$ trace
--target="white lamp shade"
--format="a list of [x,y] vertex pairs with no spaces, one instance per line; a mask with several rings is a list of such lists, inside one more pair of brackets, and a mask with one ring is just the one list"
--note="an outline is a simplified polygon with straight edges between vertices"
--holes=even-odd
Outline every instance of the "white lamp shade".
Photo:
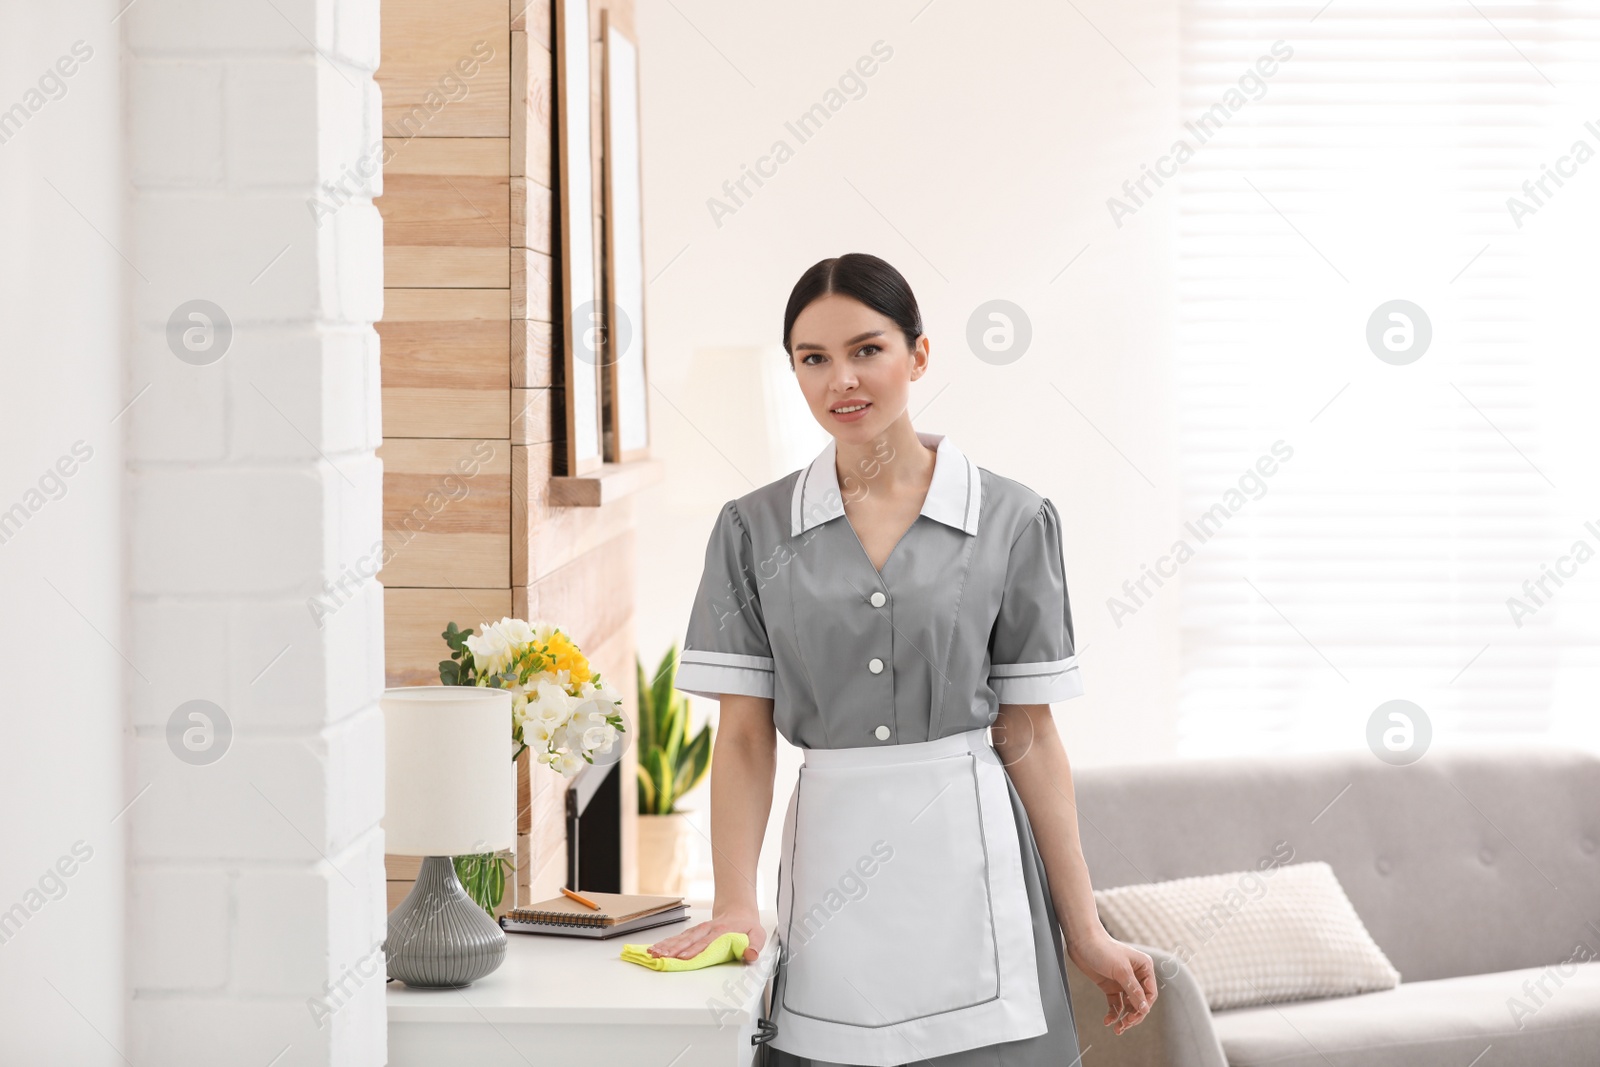
[[453,856],[511,849],[515,842],[515,762],[511,759],[512,695],[508,690],[473,686],[423,686],[385,689],[381,699],[386,731],[386,810],[383,823],[386,853],[419,856]]

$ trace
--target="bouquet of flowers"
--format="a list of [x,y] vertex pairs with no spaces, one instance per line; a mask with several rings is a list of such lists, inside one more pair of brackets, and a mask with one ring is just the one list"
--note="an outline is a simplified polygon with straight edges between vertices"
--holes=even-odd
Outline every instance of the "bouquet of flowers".
[[533,750],[533,758],[568,778],[593,761],[593,753],[608,753],[625,727],[620,709],[621,695],[604,682],[569,636],[553,624],[504,618],[498,623],[481,623],[481,633],[459,629],[452,621],[442,635],[451,650],[451,659],[439,662],[441,684],[492,686],[513,692],[512,759],[517,758],[525,748]]

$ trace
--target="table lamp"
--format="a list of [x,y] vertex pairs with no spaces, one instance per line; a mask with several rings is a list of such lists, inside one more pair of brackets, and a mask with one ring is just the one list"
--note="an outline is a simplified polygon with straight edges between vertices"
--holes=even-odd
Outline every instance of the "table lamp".
[[386,950],[388,976],[420,988],[459,988],[492,972],[505,960],[506,934],[494,919],[466,893],[455,872],[453,856],[497,851],[514,846],[515,764],[511,758],[512,693],[508,690],[473,686],[422,686],[385,689],[381,698],[386,734],[386,810],[383,822],[386,853],[425,857],[411,893],[388,915]]

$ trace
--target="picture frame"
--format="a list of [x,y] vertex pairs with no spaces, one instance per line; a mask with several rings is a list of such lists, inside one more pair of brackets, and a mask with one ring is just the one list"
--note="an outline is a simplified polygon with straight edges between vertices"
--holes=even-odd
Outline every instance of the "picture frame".
[[601,363],[604,454],[608,462],[624,462],[649,456],[649,413],[647,363],[645,345],[645,283],[643,248],[640,101],[637,44],[605,8],[600,12],[603,48],[603,190],[604,222],[603,289],[607,319],[605,323],[605,358]]
[[572,476],[595,472],[603,462],[602,449],[599,369],[604,350],[597,279],[594,225],[594,180],[591,137],[591,42],[588,0],[558,0],[553,4],[557,98],[556,102],[559,254],[559,302],[554,311],[560,338],[561,388],[564,411],[564,448],[558,450],[554,474]]

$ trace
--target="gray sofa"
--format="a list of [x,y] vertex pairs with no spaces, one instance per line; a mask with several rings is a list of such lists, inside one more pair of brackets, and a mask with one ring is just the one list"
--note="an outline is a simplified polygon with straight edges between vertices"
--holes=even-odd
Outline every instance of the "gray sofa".
[[1560,748],[1436,749],[1411,766],[1392,766],[1365,752],[1257,757],[1091,768],[1074,771],[1081,837],[1093,885],[1098,888],[1257,868],[1284,841],[1294,850],[1287,862],[1328,861],[1369,931],[1402,976],[1392,990],[1210,1012],[1192,974],[1176,956],[1142,944],[1157,963],[1159,997],[1149,1017],[1119,1037],[1103,1024],[1105,995],[1069,964],[1069,984],[1085,1067],[1524,1067],[1600,1063],[1600,755]]

